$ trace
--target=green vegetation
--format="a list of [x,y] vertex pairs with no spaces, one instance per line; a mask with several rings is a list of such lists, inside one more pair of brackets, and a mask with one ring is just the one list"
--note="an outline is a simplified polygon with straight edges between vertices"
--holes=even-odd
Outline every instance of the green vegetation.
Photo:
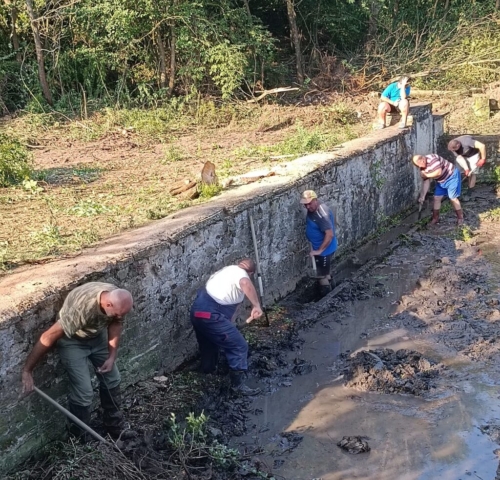
[[237,467],[240,454],[238,450],[230,448],[221,444],[215,439],[210,439],[207,430],[207,426],[208,419],[203,412],[197,416],[191,413],[186,417],[184,426],[178,423],[176,416],[173,412],[167,422],[169,444],[174,451],[174,453],[171,458],[175,463],[190,466],[190,464],[209,459],[219,468],[227,470],[233,470]]
[[32,174],[31,156],[27,150],[17,139],[9,137],[0,133],[0,187],[5,187],[18,184],[30,178]]
[[498,208],[495,208],[479,214],[479,216],[481,220],[494,221],[499,221],[500,219],[500,207],[496,207]]
[[467,225],[463,225],[458,227],[456,232],[454,236],[454,238],[461,241],[468,242],[472,239],[474,235],[471,228]]
[[[380,87],[392,77],[403,72],[417,74],[417,86],[448,88],[479,86],[499,78],[500,29],[497,0],[440,2],[433,0],[393,0],[333,1],[318,3],[314,0],[255,0],[251,2],[166,0],[125,3],[112,0],[81,0],[77,2],[35,2],[32,17],[24,2],[3,2],[0,7],[0,111],[24,110],[39,115],[34,121],[46,127],[65,121],[67,117],[85,119],[107,107],[119,112],[116,116],[105,113],[116,124],[157,134],[169,120],[172,111],[199,104],[202,97],[224,100],[251,95],[263,89],[290,84],[294,76],[297,83],[313,89],[331,87],[344,91]],[[332,121],[346,125],[352,121],[351,114],[338,108],[329,113]],[[137,116],[137,109],[153,107],[146,125]],[[208,110],[198,109],[202,117],[210,117],[212,109],[207,104]],[[98,133],[98,128],[84,128],[90,138]],[[39,38],[38,55],[35,46],[35,38]]]

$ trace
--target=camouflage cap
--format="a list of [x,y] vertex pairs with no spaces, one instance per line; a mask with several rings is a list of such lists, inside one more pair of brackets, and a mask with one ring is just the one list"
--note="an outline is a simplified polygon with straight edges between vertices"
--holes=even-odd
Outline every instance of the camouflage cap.
[[303,204],[307,204],[311,202],[313,199],[317,199],[317,193],[312,190],[307,190],[302,193],[302,194],[300,202]]

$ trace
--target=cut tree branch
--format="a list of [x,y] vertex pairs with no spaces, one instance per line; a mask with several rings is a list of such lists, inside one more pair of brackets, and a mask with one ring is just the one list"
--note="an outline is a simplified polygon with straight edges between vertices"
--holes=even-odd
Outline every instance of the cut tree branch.
[[264,90],[262,94],[257,97],[247,101],[247,103],[254,103],[259,101],[266,96],[270,94],[272,94],[284,92],[295,91],[299,90],[299,88],[297,87],[279,87],[272,89],[268,90]]

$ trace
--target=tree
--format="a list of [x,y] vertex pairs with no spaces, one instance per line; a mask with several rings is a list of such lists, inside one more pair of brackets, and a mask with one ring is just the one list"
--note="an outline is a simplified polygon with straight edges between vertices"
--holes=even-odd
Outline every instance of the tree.
[[21,63],[21,57],[19,37],[17,31],[16,25],[18,16],[18,11],[17,6],[12,3],[12,0],[3,0],[8,9],[10,14],[10,36],[12,44],[13,49],[16,54],[16,60]]
[[30,21],[34,39],[40,84],[45,98],[49,105],[53,105],[52,95],[46,77],[44,57],[41,38],[38,24],[39,20],[34,13],[33,0],[26,0],[27,11]]
[[294,48],[296,60],[296,67],[298,81],[301,85],[304,81],[305,76],[304,71],[304,66],[302,54],[300,38],[299,31],[297,24],[294,0],[285,0],[286,2],[288,19],[290,28],[290,32],[291,38]]

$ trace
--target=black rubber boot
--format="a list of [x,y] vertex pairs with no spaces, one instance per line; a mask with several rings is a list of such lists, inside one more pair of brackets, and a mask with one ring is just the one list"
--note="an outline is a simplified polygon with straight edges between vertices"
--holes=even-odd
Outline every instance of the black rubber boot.
[[248,396],[258,395],[261,391],[259,388],[253,389],[244,384],[244,379],[245,371],[238,371],[230,370],[230,377],[232,390],[243,395]]
[[214,350],[216,351],[212,351],[206,352],[202,351],[201,354],[200,371],[205,374],[212,374],[216,373],[219,360],[219,354],[218,350]]
[[100,392],[101,405],[103,410],[103,424],[106,431],[112,438],[119,438],[123,440],[135,437],[138,434],[134,431],[129,429],[124,420],[123,414],[120,409],[121,405],[121,394],[120,387],[118,386],[109,390],[101,387]]
[[[90,421],[91,413],[91,406],[82,406],[69,403],[68,407],[69,411],[85,424],[89,425]],[[88,432],[73,422],[69,421],[68,429],[69,433],[83,443],[87,443],[89,441],[93,438]]]

